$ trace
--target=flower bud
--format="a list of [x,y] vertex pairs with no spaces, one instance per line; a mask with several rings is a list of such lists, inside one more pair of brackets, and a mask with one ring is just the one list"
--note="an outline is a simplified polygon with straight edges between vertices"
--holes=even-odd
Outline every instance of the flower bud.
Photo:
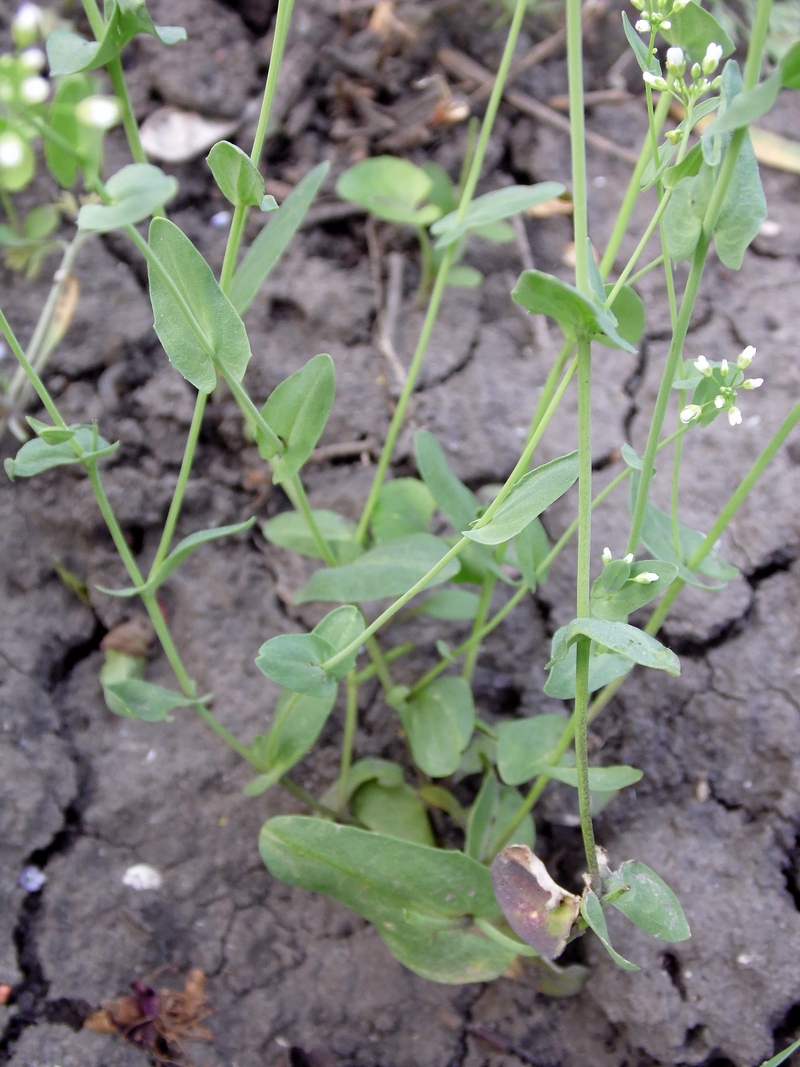
[[752,346],[747,346],[740,354],[737,360],[737,367],[743,370],[749,367],[756,355],[756,349]]
[[95,95],[88,97],[81,101],[76,108],[76,113],[79,121],[87,125],[103,130],[109,129],[118,123],[121,117],[121,111],[118,101],[113,97]]
[[651,25],[649,21],[645,19],[640,19],[636,21],[635,26],[636,31],[640,33],[649,33],[651,30]]
[[624,562],[630,564],[632,564],[634,560],[634,554],[632,553],[628,553],[624,558]]
[[680,419],[683,424],[688,424],[698,418],[702,412],[702,407],[695,404],[690,404],[683,408],[683,409],[680,413]]
[[731,426],[735,426],[741,424],[742,420],[742,414],[738,407],[733,406],[728,409],[728,421]]
[[745,380],[742,384],[742,388],[746,390],[752,390],[760,387],[763,383],[763,378],[751,378]]
[[0,135],[0,169],[11,169],[20,165],[24,159],[25,151],[25,146],[21,137],[13,131],[9,130]]
[[48,98],[50,90],[49,82],[45,78],[38,76],[34,76],[25,79],[20,86],[20,95],[25,102],[29,104],[39,104],[44,102]]
[[609,547],[605,547],[602,553],[601,559],[604,565],[605,565],[611,562],[613,558]]
[[691,68],[691,74],[692,78],[696,81],[700,77],[702,73],[701,68],[699,63],[694,63]]
[[666,62],[667,68],[671,73],[677,77],[681,76],[685,70],[686,66],[686,60],[683,50],[679,47],[672,46],[668,49],[666,55]]
[[11,31],[14,43],[17,48],[22,49],[34,44],[39,36],[42,12],[37,4],[26,2],[19,7],[12,21]]
[[723,49],[721,45],[714,43],[710,43],[707,48],[705,56],[702,62],[702,70],[705,75],[713,73],[717,68],[722,57]]
[[643,73],[643,80],[654,89],[661,92],[666,91],[668,87],[667,83],[663,77],[657,76],[648,71]]
[[652,583],[659,580],[659,575],[653,572],[642,572],[631,579],[632,581],[644,585]]
[[667,30],[671,29],[672,25],[671,21],[668,19],[664,19],[661,23],[661,30]]
[[725,405],[725,397],[718,393],[714,400],[714,405],[717,410],[721,410]]
[[686,8],[691,1],[692,0],[674,0],[672,7],[672,13],[678,13]]
[[705,377],[710,377],[712,374],[712,370],[708,361],[704,355],[700,355],[694,362],[694,367]]
[[45,53],[41,48],[35,47],[31,47],[24,50],[19,57],[19,61],[24,68],[33,73],[38,73],[43,70],[47,62]]

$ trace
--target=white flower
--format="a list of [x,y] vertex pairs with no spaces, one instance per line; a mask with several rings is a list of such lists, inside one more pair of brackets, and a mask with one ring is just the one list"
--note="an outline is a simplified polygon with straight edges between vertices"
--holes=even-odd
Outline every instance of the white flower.
[[712,370],[708,361],[704,355],[700,355],[694,362],[694,367],[705,377],[710,377],[712,374]]
[[684,72],[686,64],[685,57],[683,51],[680,47],[673,46],[668,49],[666,55],[666,65],[669,70],[679,76]]
[[742,388],[746,390],[751,390],[759,388],[763,383],[763,378],[752,378],[750,379],[746,379],[742,384]]
[[23,161],[25,145],[22,139],[19,135],[12,131],[7,131],[0,135],[0,168],[11,169],[18,166]]
[[651,30],[651,25],[649,21],[645,19],[639,19],[635,24],[635,28],[637,32],[642,33],[649,33]]
[[624,562],[628,564],[632,564],[634,559],[634,554],[632,553],[628,553],[624,558]]
[[672,8],[672,13],[678,13],[688,6],[691,0],[674,0]]
[[76,110],[77,117],[84,124],[103,130],[109,129],[119,122],[121,115],[121,110],[118,102],[115,97],[99,96],[90,96],[81,101]]
[[45,68],[46,62],[46,57],[45,53],[41,48],[35,47],[31,47],[24,50],[19,57],[19,61],[24,68],[36,74]]
[[659,575],[653,572],[642,572],[631,579],[635,582],[641,584],[650,584],[659,580]]
[[690,404],[683,408],[683,409],[680,413],[680,419],[683,424],[688,424],[699,417],[702,412],[702,407],[695,404]]
[[25,2],[19,7],[13,19],[11,28],[13,41],[18,48],[24,48],[34,43],[38,36],[41,22],[42,10],[37,4]]
[[661,30],[669,30],[672,25],[671,21],[668,19],[664,19],[661,24]]
[[664,78],[660,76],[657,76],[648,71],[643,73],[643,81],[658,91],[666,91],[668,87]]
[[742,415],[740,410],[735,405],[728,409],[728,421],[731,426],[735,426],[742,423]]
[[737,367],[743,370],[749,367],[756,355],[756,349],[752,346],[747,346],[740,354],[737,360]]
[[723,376],[727,376],[729,372],[729,365],[727,360],[724,359],[721,361],[720,368],[721,373]]
[[725,406],[725,398],[721,395],[717,395],[714,400],[714,404],[717,409],[720,410]]
[[20,86],[20,95],[25,102],[29,104],[39,104],[44,102],[48,98],[50,90],[49,82],[45,78],[38,76],[34,76],[25,79]]
[[605,547],[602,553],[601,559],[604,565],[611,562],[613,558],[610,548]]
[[721,45],[714,43],[710,43],[707,48],[705,56],[702,62],[702,72],[707,75],[713,73],[717,68],[722,57],[723,49]]

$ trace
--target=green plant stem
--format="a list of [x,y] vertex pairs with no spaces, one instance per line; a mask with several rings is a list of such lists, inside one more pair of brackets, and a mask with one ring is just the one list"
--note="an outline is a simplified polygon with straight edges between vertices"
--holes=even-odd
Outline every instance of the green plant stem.
[[249,209],[248,205],[240,204],[235,206],[228,238],[220,278],[220,286],[225,294],[229,292],[233,278]]
[[98,41],[103,37],[105,30],[105,24],[104,19],[95,0],[82,0],[82,5],[93,34]]
[[4,189],[0,189],[0,199],[12,230],[18,235],[21,233],[21,229],[17,212],[13,202],[13,199],[8,191]]
[[8,342],[15,357],[18,361],[28,379],[31,383],[45,408],[56,426],[66,428],[67,426],[35,368],[31,364],[16,337],[4,313],[0,309],[0,329]]
[[311,810],[316,812],[320,816],[337,821],[343,821],[352,822],[352,820],[342,818],[337,812],[316,800],[313,796],[286,775],[280,779],[280,784],[293,796]]
[[187,437],[180,471],[158,548],[149,572],[148,580],[153,577],[168,553],[180,512],[186,488],[191,471],[208,395],[202,392],[198,392],[190,428]]
[[365,645],[369,655],[375,668],[375,671],[385,691],[388,692],[394,687],[394,682],[389,671],[387,662],[377,640],[373,635],[365,639]]
[[462,676],[467,682],[471,682],[481,645],[481,632],[485,625],[497,580],[493,572],[487,570],[483,580],[476,615],[474,620],[471,634],[466,643],[467,645],[462,672]]
[[629,278],[628,284],[632,285],[642,277],[661,264],[664,259],[663,255],[659,255],[645,266]]
[[340,815],[344,810],[347,797],[347,782],[352,762],[353,747],[358,711],[358,692],[359,684],[358,677],[355,672],[351,670],[346,677],[346,697],[345,718],[340,765],[338,789],[337,808]]
[[[610,271],[620,247],[634,208],[641,191],[641,181],[645,168],[652,157],[651,140],[646,137],[641,150],[613,229],[599,266],[601,275],[604,279]],[[657,106],[654,119],[656,129],[660,132],[668,114],[671,100],[669,93],[662,93]]]
[[[389,664],[413,651],[416,646],[413,642],[406,642],[393,648],[382,654],[385,663]],[[375,663],[371,663],[360,671],[354,674],[355,681],[360,684],[377,675],[377,668]]]
[[[440,307],[449,271],[455,255],[455,245],[449,245],[439,266],[420,335],[403,388],[393,415],[367,500],[354,537],[360,542],[364,543],[374,507],[393,454],[395,445],[421,368]],[[456,216],[457,222],[462,220],[473,197],[481,171],[489,138],[502,97],[505,84],[526,9],[526,0],[516,0],[514,13],[495,81],[482,124],[477,146],[461,193]]]
[[147,163],[148,159],[141,142],[139,128],[133,108],[123,70],[121,59],[117,56],[106,65],[114,93],[121,106],[123,127],[125,132],[131,154],[136,163]]
[[501,932],[488,920],[481,917],[474,917],[472,921],[488,938],[503,947],[509,949],[522,956],[529,957],[540,957],[540,953],[528,945]]

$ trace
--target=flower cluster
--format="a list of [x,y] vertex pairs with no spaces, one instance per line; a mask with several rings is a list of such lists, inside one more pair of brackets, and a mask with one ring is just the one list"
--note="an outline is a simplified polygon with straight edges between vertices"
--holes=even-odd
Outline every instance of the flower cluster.
[[644,82],[658,91],[669,92],[687,109],[708,92],[719,88],[721,84],[721,76],[709,80],[708,76],[714,73],[718,68],[723,52],[722,46],[713,42],[708,45],[702,61],[692,63],[687,79],[688,57],[680,47],[675,46],[668,48],[666,56],[666,78],[646,71],[642,74]]
[[640,11],[641,16],[635,24],[635,29],[641,33],[655,33],[660,29],[668,31],[671,27],[671,15],[685,8],[691,0],[632,0],[633,5]]
[[697,374],[676,382],[675,387],[684,390],[694,386],[692,402],[684,407],[680,413],[681,422],[686,425],[696,422],[706,426],[723,411],[727,412],[728,420],[731,426],[742,424],[742,414],[735,402],[738,389],[751,390],[758,388],[763,384],[763,378],[745,378],[744,373],[757,353],[754,347],[748,345],[739,355],[733,367],[724,359],[718,363],[709,362],[702,354],[692,365]]

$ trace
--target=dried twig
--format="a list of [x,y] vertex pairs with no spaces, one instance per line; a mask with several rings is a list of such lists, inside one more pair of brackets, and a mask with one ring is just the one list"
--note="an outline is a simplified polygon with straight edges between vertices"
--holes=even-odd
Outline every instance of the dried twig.
[[406,381],[406,373],[401,361],[397,354],[394,343],[397,324],[402,306],[402,291],[405,260],[401,253],[393,252],[388,255],[388,275],[385,305],[379,317],[376,343],[392,371],[401,390]]
[[[532,250],[523,219],[518,215],[511,218],[511,224],[514,229],[517,247],[524,270],[535,270],[535,263]],[[540,352],[547,352],[551,348],[552,342],[546,318],[542,315],[531,316],[523,312],[532,334],[537,348]]]

